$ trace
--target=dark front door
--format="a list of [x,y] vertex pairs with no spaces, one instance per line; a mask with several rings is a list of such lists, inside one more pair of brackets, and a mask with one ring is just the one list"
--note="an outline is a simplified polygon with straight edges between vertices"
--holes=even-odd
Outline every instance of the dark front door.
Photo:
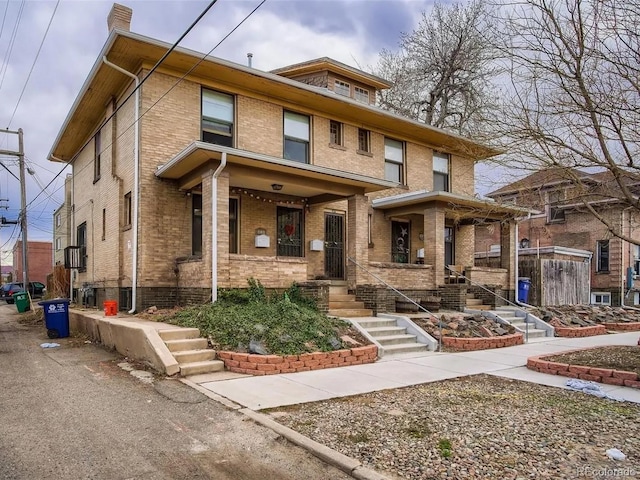
[[[449,227],[445,226],[444,232],[445,262],[445,266],[451,265],[455,263],[454,240],[454,232],[453,227]],[[446,273],[448,271],[445,269]]]
[[345,279],[344,270],[344,215],[328,213],[325,216],[325,275],[330,279],[341,280]]

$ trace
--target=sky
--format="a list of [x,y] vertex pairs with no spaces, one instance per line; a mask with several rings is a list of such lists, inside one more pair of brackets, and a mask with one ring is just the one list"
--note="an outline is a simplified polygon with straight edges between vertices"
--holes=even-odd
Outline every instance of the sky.
[[[70,169],[60,174],[63,166],[45,159],[69,110],[108,36],[106,19],[114,2],[93,0],[0,0],[0,150],[17,150],[17,136],[3,131],[23,128],[26,164],[32,174],[27,174],[28,240],[52,241],[53,213],[63,201],[64,178]],[[410,32],[416,27],[421,12],[431,9],[432,0],[267,0],[257,11],[214,51],[212,55],[246,65],[248,52],[253,53],[252,67],[268,70],[319,57],[327,56],[365,70],[376,64],[381,49],[396,50],[402,33]],[[133,10],[131,31],[173,44],[209,4],[209,0],[119,0]],[[250,13],[262,0],[219,0],[179,45],[206,53]],[[0,161],[5,168],[0,168],[0,214],[8,220],[17,220],[20,209],[19,171],[16,157],[0,155]],[[0,228],[0,262],[11,262],[11,253],[20,229],[8,223]]]

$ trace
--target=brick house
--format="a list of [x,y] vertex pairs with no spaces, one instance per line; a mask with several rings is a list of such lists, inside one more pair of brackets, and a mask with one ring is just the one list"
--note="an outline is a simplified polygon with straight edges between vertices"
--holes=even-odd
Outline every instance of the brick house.
[[64,190],[64,201],[60,207],[54,211],[53,218],[53,235],[54,251],[53,262],[54,266],[64,264],[64,249],[71,244],[71,187],[72,175],[67,175],[65,179]]
[[[589,173],[574,169],[550,169],[536,172],[487,195],[502,204],[515,204],[539,211],[521,220],[518,225],[518,242],[530,252],[536,249],[546,252],[552,247],[570,252],[566,258],[576,259],[576,252],[589,252],[589,257],[583,255],[583,261],[590,262],[591,281],[590,303],[595,304],[620,305],[623,298],[626,305],[640,305],[640,276],[640,247],[612,235],[607,227],[590,213],[584,203],[586,201],[597,211],[614,230],[640,242],[640,212],[625,205],[616,198],[615,192],[619,190],[609,172]],[[476,252],[485,252],[491,249],[491,245],[498,243],[498,235],[492,229],[491,225],[479,225],[476,230]]]
[[[146,76],[171,45],[129,32],[131,9],[115,4],[109,16],[109,37],[64,123],[49,155],[51,161],[70,162],[73,168],[71,219],[73,246],[67,250],[67,265],[75,269],[74,288],[92,289],[98,303],[105,298],[120,298],[120,308],[170,307],[178,304],[215,300],[218,288],[244,288],[250,276],[260,280],[268,288],[284,288],[295,282],[325,301],[331,284],[343,284],[376,311],[393,308],[385,282],[417,296],[447,288],[445,264],[463,265],[468,277],[513,296],[514,216],[522,210],[474,198],[474,162],[497,153],[477,142],[386,112],[374,106],[377,90],[390,87],[386,81],[326,57],[269,72],[262,71],[181,48],[175,49],[150,76]],[[502,262],[499,268],[474,267],[474,224],[478,218],[501,221]],[[467,293],[457,285],[453,303],[458,306]]]
[[[52,272],[52,243],[40,241],[27,241],[28,275],[29,282],[37,281],[46,284],[47,276]],[[18,240],[14,245],[13,250],[13,281],[19,282],[23,282],[23,264],[22,241]]]

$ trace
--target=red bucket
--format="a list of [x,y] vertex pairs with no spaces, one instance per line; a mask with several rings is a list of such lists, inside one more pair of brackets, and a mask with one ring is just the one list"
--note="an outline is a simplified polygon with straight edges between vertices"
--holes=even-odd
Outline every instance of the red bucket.
[[118,307],[117,306],[117,301],[109,300],[108,301],[104,301],[103,305],[104,309],[104,315],[107,316],[116,316],[117,314]]

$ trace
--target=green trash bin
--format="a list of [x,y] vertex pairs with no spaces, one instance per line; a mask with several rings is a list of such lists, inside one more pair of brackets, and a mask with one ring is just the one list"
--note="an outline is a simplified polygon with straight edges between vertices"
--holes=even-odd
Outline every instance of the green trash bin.
[[16,292],[13,296],[17,309],[18,313],[24,313],[30,309],[30,304],[29,297],[27,292]]

